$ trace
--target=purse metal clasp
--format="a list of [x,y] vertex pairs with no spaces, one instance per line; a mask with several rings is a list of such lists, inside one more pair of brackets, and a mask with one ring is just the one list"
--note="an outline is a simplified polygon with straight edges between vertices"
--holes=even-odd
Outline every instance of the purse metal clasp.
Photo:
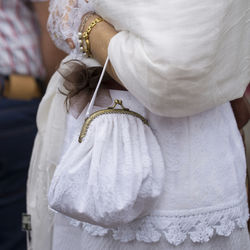
[[[144,124],[149,125],[147,119],[144,118],[144,117],[137,113],[128,109],[123,106],[122,100],[115,99],[114,102],[113,106],[109,107],[106,109],[99,110],[90,115],[85,121],[83,125],[82,129],[80,133],[79,140],[78,138],[79,143],[81,143],[87,132],[90,125],[93,120],[102,115],[113,114],[122,114],[131,115],[140,119]],[[119,109],[115,109],[115,107],[118,105],[119,105],[123,108]]]
[[122,100],[115,99],[114,102],[113,106],[107,108],[110,109],[115,109],[116,106],[119,105],[121,106],[123,110],[125,110],[129,111],[129,109],[124,107],[123,104]]

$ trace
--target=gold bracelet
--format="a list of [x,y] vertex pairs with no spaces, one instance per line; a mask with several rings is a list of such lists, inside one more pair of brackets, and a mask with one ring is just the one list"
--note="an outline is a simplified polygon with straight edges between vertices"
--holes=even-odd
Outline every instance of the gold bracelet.
[[90,12],[86,14],[82,20],[81,26],[80,26],[78,34],[78,39],[79,37],[78,41],[80,49],[81,52],[86,53],[84,52],[85,50],[83,47],[83,42],[82,35],[84,27],[89,19],[89,18],[95,14],[95,12]]
[[84,28],[84,27],[91,16],[95,15],[95,12],[89,12],[85,15],[84,16],[81,23],[79,30],[79,32],[82,32]]
[[91,22],[91,23],[88,27],[86,31],[82,33],[83,32],[79,32],[78,34],[80,46],[80,50],[88,56],[86,57],[91,57],[91,52],[89,39],[89,35],[92,30],[95,26],[97,24],[102,21],[103,21],[103,18],[99,17],[97,18]]

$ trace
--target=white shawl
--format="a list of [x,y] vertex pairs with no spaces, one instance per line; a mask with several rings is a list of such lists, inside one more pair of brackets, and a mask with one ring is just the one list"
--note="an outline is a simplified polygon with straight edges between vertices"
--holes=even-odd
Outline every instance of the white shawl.
[[[225,0],[189,0],[159,0],[155,1],[133,0],[90,0],[96,12],[113,25],[119,33],[111,40],[108,51],[111,62],[119,78],[130,92],[144,105],[151,111],[162,116],[179,117],[192,115],[209,109],[242,96],[250,79],[250,0],[244,0],[231,1]],[[77,11],[78,19],[81,14],[86,12],[86,5],[83,0],[74,0],[74,7],[71,12]],[[74,24],[68,23],[67,28],[75,34],[76,19]],[[70,31],[64,32],[65,24],[60,29],[65,36]],[[51,20],[48,27],[53,26]]]
[[205,1],[195,0],[188,1],[182,0],[171,1],[167,0],[149,1],[143,5],[143,0],[138,1],[132,0],[93,0],[94,6],[98,13],[114,25],[117,30],[122,30],[111,41],[109,47],[109,54],[111,62],[119,78],[131,93],[151,111],[159,115],[175,117],[189,116],[209,109],[231,100],[242,96],[250,79],[250,0],[231,1],[225,0],[218,1],[214,0]]

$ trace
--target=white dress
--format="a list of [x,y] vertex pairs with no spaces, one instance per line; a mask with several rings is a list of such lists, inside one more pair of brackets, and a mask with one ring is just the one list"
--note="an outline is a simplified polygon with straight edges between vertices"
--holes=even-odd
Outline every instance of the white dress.
[[[81,120],[84,111],[77,120],[65,114],[64,98],[57,89],[62,89],[62,77],[56,71],[38,111],[38,133],[32,157],[28,183],[28,211],[32,216],[32,226],[33,250],[60,250],[73,249],[77,250],[88,249],[171,249],[176,245],[175,249],[220,249],[224,250],[246,249],[250,248],[246,225],[248,214],[245,185],[245,174],[246,168],[243,144],[230,105],[228,101],[241,96],[250,78],[250,21],[250,4],[248,0],[230,1],[178,1],[158,0],[163,8],[155,7],[151,0],[151,8],[141,8],[145,1],[91,0],[96,11],[121,31],[111,41],[109,48],[109,56],[118,76],[130,92],[111,91],[111,97],[122,99],[127,106],[147,117],[158,138],[165,156],[167,173],[165,188],[159,203],[151,215],[119,228],[109,230],[69,220],[58,215],[53,219],[53,213],[48,211],[47,194],[51,178],[60,159],[63,144],[72,138],[70,134]],[[59,35],[64,26],[54,30],[58,46],[66,48],[63,39],[68,37]],[[65,25],[73,33],[79,22]],[[94,61],[84,58],[86,65],[97,65]],[[155,19],[148,19],[150,9],[156,15]],[[166,31],[165,36],[160,39],[158,29]],[[62,3],[54,0],[50,6],[53,14],[53,3]],[[85,2],[66,0],[64,2],[78,3]],[[78,13],[76,4],[73,13]],[[157,20],[155,27],[151,20]],[[152,49],[157,47],[157,53]]]
[[[158,206],[153,213],[145,218],[119,228],[110,230],[69,219],[62,215],[56,213],[53,234],[53,250],[78,250],[91,249],[95,250],[104,249],[173,249],[174,244],[176,249],[221,249],[249,249],[250,241],[246,225],[248,217],[248,209],[246,201],[246,193],[244,184],[245,176],[245,166],[244,151],[240,134],[237,128],[231,108],[229,103],[194,116],[182,118],[172,118],[160,117],[152,113],[145,108],[127,91],[110,90],[111,99],[122,99],[125,106],[142,114],[147,118],[160,143],[166,163],[167,171],[165,189]],[[76,120],[71,114],[67,114],[67,131],[64,144],[64,152],[77,132],[78,133],[84,119],[86,108]],[[239,197],[237,203],[232,197]],[[95,105],[95,109],[102,108]]]
[[61,221],[60,222],[55,233],[58,238],[58,240],[54,242],[53,249],[72,250],[86,250],[90,249],[97,250],[131,250],[129,249],[138,250],[237,250],[235,249],[248,250],[249,248],[249,234],[247,230],[241,231],[236,231],[229,237],[214,236],[213,240],[212,240],[207,243],[200,244],[194,243],[189,240],[182,244],[177,247],[170,244],[163,239],[159,242],[152,244],[134,241],[129,243],[120,243],[119,241],[115,241],[109,236],[95,238],[95,240],[92,239],[93,237],[82,231],[77,228],[70,228]]
[[[46,93],[40,105],[37,119],[38,123],[38,133],[34,147],[29,174],[27,204],[28,211],[32,216],[32,243],[29,249],[37,250],[50,249],[62,250],[71,249],[81,250],[85,249],[85,240],[91,245],[91,249],[106,249],[117,249],[121,246],[130,249],[135,249],[135,244],[151,247],[163,244],[163,249],[171,249],[173,245],[178,245],[176,249],[193,246],[202,249],[220,242],[217,249],[229,250],[249,248],[249,238],[246,225],[248,218],[248,210],[246,198],[245,179],[246,168],[243,144],[229,103],[194,116],[181,118],[168,118],[155,115],[142,106],[129,92],[121,91],[111,91],[111,96],[122,99],[127,106],[147,117],[155,131],[163,148],[168,166],[167,170],[165,191],[157,208],[152,215],[132,225],[108,232],[104,229],[71,221],[57,215],[53,220],[53,212],[48,210],[47,193],[54,170],[58,164],[62,153],[63,144],[67,146],[71,139],[71,133],[77,132],[76,126],[83,122],[81,118],[84,112],[76,119],[66,112],[64,103],[65,97],[61,95],[59,90],[64,90],[62,86],[63,79],[57,71],[52,78]],[[223,249],[219,246],[223,243],[232,246]],[[127,241],[132,242],[127,244],[120,241]],[[194,246],[191,242],[197,242]]]

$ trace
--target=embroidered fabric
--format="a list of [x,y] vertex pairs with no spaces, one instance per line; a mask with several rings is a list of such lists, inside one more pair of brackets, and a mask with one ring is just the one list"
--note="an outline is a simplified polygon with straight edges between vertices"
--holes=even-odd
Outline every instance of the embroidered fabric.
[[78,141],[79,135],[82,125],[76,128],[76,133],[68,149],[63,156],[56,170],[52,179],[48,196],[49,207],[65,215],[82,221],[107,227],[113,227],[121,224],[125,225],[137,218],[150,214],[158,200],[161,196],[165,181],[165,170],[164,161],[158,141],[150,127],[146,125],[139,119],[131,115],[123,114],[106,114],[94,119],[89,127],[86,135],[80,145]]
[[153,242],[159,242],[162,236],[171,244],[178,246],[189,237],[192,242],[197,243],[197,242],[202,243],[207,242],[216,234],[222,236],[229,236],[237,228],[245,228],[249,216],[246,204],[245,202],[241,202],[233,206],[212,212],[201,213],[197,213],[186,216],[174,215],[176,216],[151,215],[135,221],[127,225],[121,226],[115,229],[109,229],[81,222],[73,219],[69,219],[69,224],[76,227],[80,227],[92,236],[102,236],[106,235],[110,232],[115,240],[118,240],[122,242],[128,242],[134,240],[140,241],[148,243]]
[[[152,242],[161,238],[166,238],[170,242],[177,244],[188,237],[199,242],[210,239],[213,234],[229,235],[234,227],[245,227],[248,216],[247,204],[245,198],[245,187],[244,183],[245,175],[245,162],[243,146],[229,103],[196,116],[178,119],[155,116],[138,103],[127,91],[113,91],[109,92],[112,99],[119,98],[130,105],[126,106],[145,116],[149,116],[154,129],[158,131],[159,138],[162,142],[162,148],[169,166],[166,183],[166,194],[162,199],[163,204],[157,209],[157,213],[132,223],[127,228],[107,229],[73,221],[69,223],[82,227],[92,235],[100,236],[111,232],[114,238],[120,240],[144,239],[145,242]],[[84,112],[76,119],[72,116],[67,114],[64,104],[65,97],[57,90],[65,91],[62,85],[63,79],[60,74],[56,72],[49,85],[38,112],[38,126],[39,132],[36,140],[29,172],[28,191],[28,211],[32,216],[32,244],[32,248],[38,250],[51,249],[54,222],[52,214],[48,210],[47,193],[55,168],[59,163],[62,152],[62,146],[69,145],[79,123],[82,123]],[[214,205],[213,210],[199,210],[209,205]],[[222,209],[220,205],[224,199],[228,202]],[[178,209],[186,209],[177,211],[174,215],[170,212]],[[191,164],[184,164],[188,158]],[[110,105],[104,101],[104,107]],[[240,194],[244,194],[244,198],[240,199]],[[64,60],[71,60],[70,56]],[[219,160],[223,155],[223,161]]]
[[[161,130],[159,135],[160,141],[169,141],[174,142],[165,134],[174,134],[176,138],[175,143],[163,143],[162,147],[168,163],[168,172],[166,176],[166,195],[162,197],[161,203],[154,212],[147,216],[139,219],[131,223],[115,228],[106,228],[85,223],[74,220],[68,218],[69,225],[80,228],[92,236],[104,236],[108,234],[112,235],[113,239],[123,242],[129,242],[135,240],[148,243],[153,242],[159,242],[161,238],[166,239],[170,244],[178,246],[188,238],[193,242],[205,243],[209,241],[213,235],[229,236],[236,228],[245,228],[249,216],[244,187],[243,183],[237,196],[239,198],[229,198],[237,188],[233,183],[233,177],[226,182],[231,184],[223,191],[224,195],[219,201],[212,201],[220,192],[219,183],[225,187],[222,176],[219,181],[212,185],[210,181],[210,177],[215,181],[218,177],[219,172],[213,173],[213,169],[218,169],[226,174],[222,169],[226,169],[228,176],[230,171],[230,160],[218,164],[209,158],[213,158],[213,151],[222,155],[226,153],[219,152],[219,148],[225,149],[229,147],[224,144],[217,147],[211,147],[211,138],[215,138],[208,131],[217,131],[216,144],[227,143],[228,139],[222,140],[225,136],[225,131],[232,125],[233,129],[229,131],[230,136],[236,136],[233,131],[237,132],[235,123],[232,119],[232,113],[227,104],[217,108],[217,111],[213,110],[188,118],[188,125],[184,123],[185,118],[177,120],[173,119],[166,124],[166,118],[162,118],[154,116],[149,120],[158,124],[165,123],[166,131]],[[184,138],[191,139],[185,135],[185,131],[190,136],[191,131],[196,131],[195,136],[192,133],[192,137],[197,143],[193,144],[193,150],[201,157],[201,152],[206,152],[206,158],[210,159],[204,167],[207,169],[206,176],[201,176],[202,169],[201,158],[197,161],[198,167],[192,175],[196,177],[198,182],[196,186],[194,178],[190,183],[187,178],[183,177],[182,181],[177,181],[175,176],[180,170],[183,175],[185,171],[190,171],[180,155],[176,153],[171,156],[172,148],[180,148],[178,142],[183,144]],[[112,90],[110,94],[112,98],[122,98],[124,102],[129,104],[127,108],[132,108],[144,115],[146,115],[145,111],[129,93],[125,91],[116,91]],[[81,123],[84,111],[77,120],[68,118],[68,132],[66,138],[71,139],[75,131],[75,124]],[[198,131],[203,134],[206,134],[210,139],[205,141],[200,140],[201,136],[197,136]],[[191,186],[191,182],[197,188],[183,192],[183,187]],[[244,165],[240,160],[244,156],[239,156],[235,161],[237,164]],[[226,126],[221,123],[222,119],[228,121]],[[209,184],[204,189],[202,187],[206,180]],[[240,179],[244,179],[243,172],[236,174],[242,176]],[[213,121],[215,127],[211,129],[210,123]],[[173,162],[171,158],[179,159],[179,162]],[[195,169],[195,161],[192,161],[192,168]],[[209,195],[208,188],[214,190],[210,192],[213,197]],[[208,151],[208,144],[210,145],[212,151]],[[165,121],[160,122],[156,119],[164,119]],[[182,126],[189,127],[189,132]],[[245,173],[244,168],[238,167],[236,169],[242,169]],[[227,201],[221,205],[221,200]],[[173,197],[171,199],[171,193],[175,193]],[[219,127],[223,128],[221,134]],[[236,153],[236,147],[232,152]],[[193,195],[187,195],[190,191]],[[234,138],[234,145],[237,144]],[[181,154],[186,155],[182,150]],[[175,201],[178,204],[174,207]],[[63,144],[67,147],[67,143]],[[184,164],[184,168],[180,169]],[[216,185],[216,189],[212,188]]]
[[[88,12],[93,10],[91,3],[87,3],[83,0],[79,1],[80,0],[51,0],[49,9],[50,13],[48,20],[48,31],[50,32],[52,40],[53,40],[57,47],[63,50],[68,53],[73,53],[79,51],[77,40],[78,39],[77,35],[78,31],[81,21],[82,16]],[[71,51],[68,45],[65,41],[68,38],[72,38],[76,46],[75,51]]]

